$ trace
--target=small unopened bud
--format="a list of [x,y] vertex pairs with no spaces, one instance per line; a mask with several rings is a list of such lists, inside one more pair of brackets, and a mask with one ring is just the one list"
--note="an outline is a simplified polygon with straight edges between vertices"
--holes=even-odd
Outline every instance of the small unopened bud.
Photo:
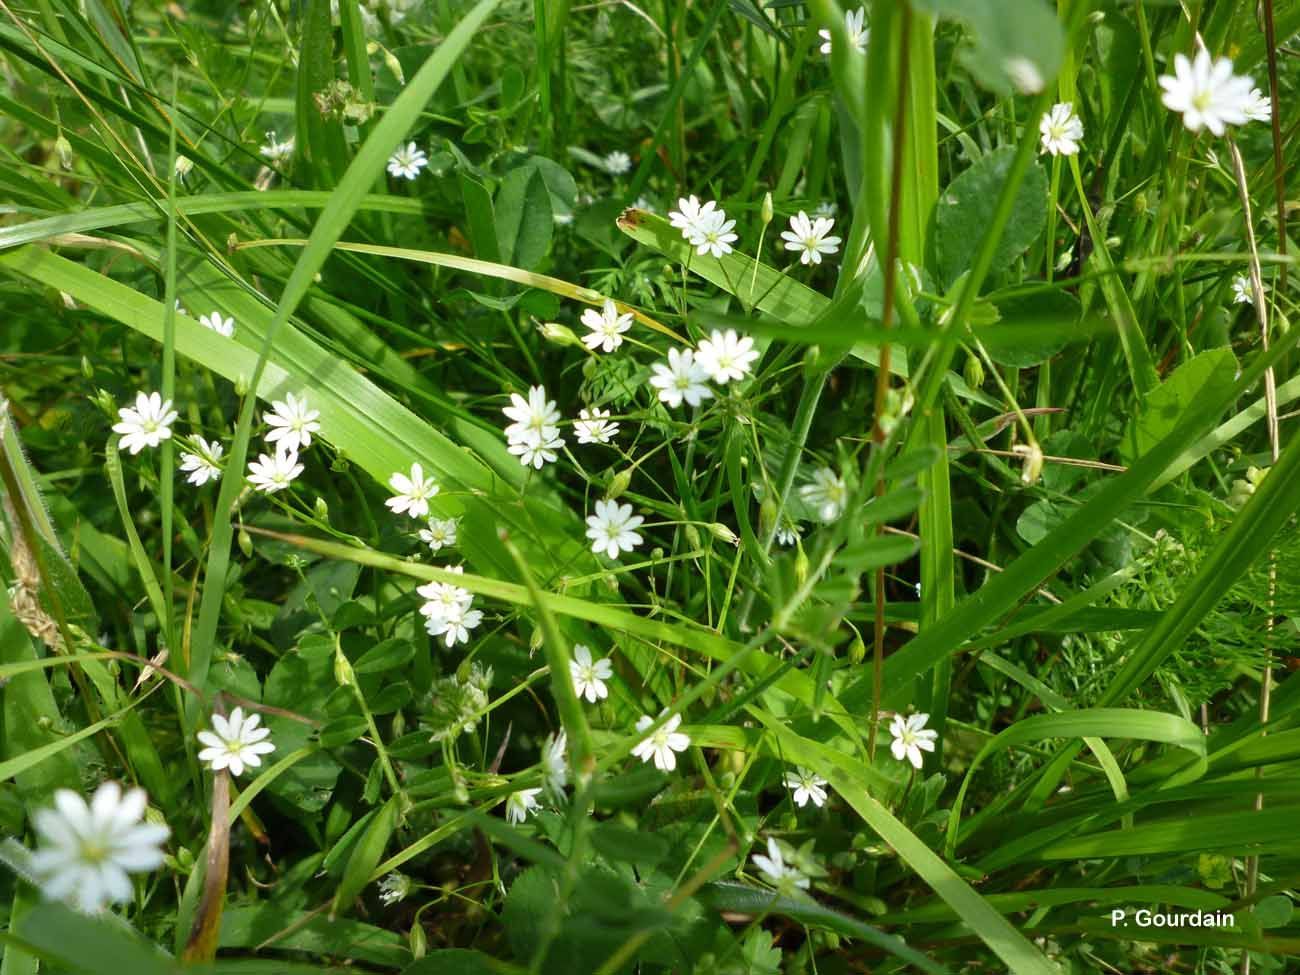
[[630,484],[632,476],[632,470],[630,468],[617,472],[610,481],[607,487],[605,496],[607,500],[613,500],[618,498],[626,491]]
[[473,673],[473,665],[468,658],[461,661],[456,672],[456,678],[459,683],[463,684],[467,684],[470,680]]
[[342,650],[341,645],[336,645],[336,650],[334,658],[334,675],[336,682],[341,686],[354,686],[356,682],[355,673],[350,662]]
[[55,143],[55,151],[59,158],[60,164],[63,169],[68,170],[72,169],[74,162],[72,147],[68,139],[60,132]]
[[94,374],[94,367],[92,362],[87,356],[83,355],[81,361],[81,371],[84,377],[88,380],[93,378]]
[[688,545],[693,549],[699,549],[701,542],[700,533],[694,524],[687,524],[683,526],[683,531]]
[[411,926],[408,936],[408,942],[412,956],[416,960],[423,958],[427,951],[427,938],[421,922],[417,919]]
[[251,536],[246,529],[241,527],[237,539],[240,550],[245,557],[253,557],[254,548]]
[[1041,447],[1036,442],[1029,444],[1015,444],[1012,449],[1014,453],[1023,458],[1023,463],[1021,477],[1022,482],[1027,485],[1031,485],[1037,482],[1041,474],[1044,461]]
[[235,380],[235,391],[237,396],[241,398],[247,395],[249,391],[249,378],[241,373]]
[[314,505],[315,516],[320,521],[328,523],[330,515],[329,507],[327,501],[322,497],[318,496],[315,500]]
[[176,176],[183,181],[188,174],[192,171],[194,164],[192,160],[183,155],[178,155],[175,160],[174,164]]
[[848,650],[848,657],[851,663],[855,664],[859,664],[865,659],[866,653],[866,649],[865,644],[861,637],[857,635],[851,644]]
[[801,545],[796,552],[794,567],[796,581],[798,585],[802,586],[807,580],[809,568],[809,561]]
[[339,450],[335,455],[331,463],[331,472],[336,473],[346,473],[350,468],[350,462],[343,451]]
[[771,222],[773,218],[773,199],[770,191],[765,193],[763,200],[760,213],[761,223],[765,226]]
[[383,58],[386,66],[396,79],[400,85],[405,85],[405,80],[403,68],[399,60],[392,52],[383,47]]
[[983,364],[979,357],[973,354],[967,356],[963,370],[963,376],[968,386],[972,389],[978,389],[982,387],[986,377]]
[[735,532],[724,524],[715,522],[708,525],[709,530],[713,536],[721,541],[734,545],[738,545],[739,539]]
[[543,337],[549,341],[562,346],[576,346],[581,344],[574,332],[565,325],[554,322],[545,322],[540,324],[539,330]]
[[765,497],[761,502],[759,511],[760,525],[761,533],[765,536],[771,533],[773,527],[776,523],[778,512],[777,506],[774,500],[769,497]]
[[544,635],[540,627],[535,627],[530,635],[529,646],[530,656],[534,654],[543,647]]
[[235,232],[231,232],[227,238],[226,244],[228,256],[236,253],[238,249],[238,245],[239,241],[238,236]]

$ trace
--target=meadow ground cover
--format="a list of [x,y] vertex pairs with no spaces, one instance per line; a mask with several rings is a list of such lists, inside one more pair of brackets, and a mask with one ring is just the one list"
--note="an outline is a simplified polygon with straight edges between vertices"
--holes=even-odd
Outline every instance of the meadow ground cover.
[[1294,223],[1300,4],[1290,0],[882,0],[847,8],[828,0],[205,0],[0,0],[0,296],[0,574],[0,973],[673,973],[1290,972],[1299,966],[1300,810],[1300,469]]

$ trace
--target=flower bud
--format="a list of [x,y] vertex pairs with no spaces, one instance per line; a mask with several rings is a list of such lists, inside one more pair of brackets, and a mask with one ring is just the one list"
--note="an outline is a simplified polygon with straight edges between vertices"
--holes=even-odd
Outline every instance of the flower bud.
[[855,637],[848,650],[848,657],[851,663],[855,664],[859,664],[865,659],[866,653],[865,644],[860,635]]
[[709,530],[713,536],[721,541],[734,545],[738,544],[739,540],[738,536],[729,527],[722,523],[715,522],[708,525]]
[[72,147],[68,139],[60,132],[55,143],[55,151],[59,158],[61,167],[66,170],[71,170],[73,166],[74,162]]
[[192,171],[194,164],[192,160],[183,155],[177,155],[174,165],[176,176],[183,181],[188,174]]
[[771,222],[773,218],[773,201],[771,191],[765,193],[763,200],[760,213],[761,223],[765,226]]
[[693,549],[699,549],[701,542],[700,533],[694,524],[687,524],[683,526],[683,532],[688,545]]
[[798,585],[802,586],[807,580],[809,568],[809,561],[801,545],[796,552],[794,567],[795,577]]
[[607,486],[605,497],[608,500],[614,500],[621,496],[629,487],[632,476],[632,469],[628,468],[616,473]]
[[549,341],[561,346],[576,346],[581,344],[574,332],[565,325],[554,322],[547,322],[539,324],[539,330],[543,337]]
[[314,511],[317,519],[328,524],[330,515],[328,503],[323,497],[317,496],[314,503]]
[[81,371],[84,377],[88,380],[92,379],[94,375],[94,367],[89,357],[83,355],[81,361]]
[[417,961],[425,956],[427,949],[427,938],[421,922],[417,919],[412,925],[408,934],[408,942],[413,959]]
[[241,527],[237,537],[238,543],[240,550],[245,557],[252,557],[254,550],[253,542],[250,535],[245,528]]
[[337,683],[341,686],[354,686],[356,682],[355,673],[349,660],[343,652],[340,644],[336,644],[336,651],[334,657],[334,676]]
[[966,359],[963,370],[963,377],[968,386],[973,390],[981,388],[986,378],[983,364],[977,355],[969,354]]
[[1036,442],[1029,444],[1017,444],[1012,447],[1013,452],[1023,458],[1021,479],[1024,484],[1029,485],[1035,484],[1040,477],[1044,461],[1041,447]]

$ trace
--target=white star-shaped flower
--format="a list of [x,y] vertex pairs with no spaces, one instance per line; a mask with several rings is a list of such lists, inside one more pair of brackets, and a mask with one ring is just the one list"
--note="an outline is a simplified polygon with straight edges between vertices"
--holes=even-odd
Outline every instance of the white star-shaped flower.
[[393,473],[389,480],[389,486],[397,493],[386,500],[385,504],[396,514],[406,514],[415,518],[426,518],[429,513],[429,500],[439,492],[439,485],[433,476],[426,477],[420,463],[414,462],[411,467],[409,475],[398,472]]
[[456,545],[458,523],[456,519],[430,519],[425,528],[420,529],[418,533],[419,538],[435,552],[445,547],[450,547]]
[[827,781],[808,769],[798,766],[794,771],[787,772],[785,778],[785,785],[793,791],[793,801],[802,809],[810,800],[816,808],[825,805],[827,797]]
[[538,812],[541,807],[536,797],[542,792],[541,788],[532,788],[514,792],[509,795],[506,802],[506,818],[509,823],[517,825],[523,823],[529,815]]
[[[427,617],[434,617],[448,614],[456,610],[469,608],[474,598],[469,590],[451,583],[432,581],[416,588],[416,592],[425,600],[420,609],[421,614]],[[463,573],[463,567],[454,567],[450,571]]]
[[1253,303],[1254,299],[1253,287],[1249,276],[1245,274],[1241,274],[1234,277],[1231,285],[1232,289],[1234,303]]
[[[681,714],[674,714],[656,730],[633,748],[632,754],[644,762],[653,762],[657,768],[663,771],[673,771],[676,766],[676,753],[685,751],[690,745],[691,740],[687,734],[676,731],[681,723]],[[637,720],[636,727],[637,732],[643,732],[655,723],[655,719],[646,715]]]
[[732,328],[725,331],[713,330],[709,338],[701,341],[694,360],[715,382],[722,384],[742,379],[751,371],[754,361],[759,358],[759,353],[754,347],[753,339],[747,336],[739,336]]
[[830,255],[838,253],[841,237],[829,235],[834,225],[834,220],[828,217],[809,218],[803,210],[790,219],[790,229],[781,233],[785,250],[799,253],[800,262],[805,265],[822,263],[823,254]]
[[1040,120],[1041,152],[1070,156],[1078,153],[1084,133],[1083,126],[1071,103],[1057,103]]
[[1162,101],[1167,108],[1181,114],[1186,127],[1195,133],[1206,127],[1216,136],[1223,136],[1228,125],[1240,125],[1249,120],[1248,109],[1253,107],[1252,90],[1254,86],[1249,77],[1234,75],[1231,59],[1225,58],[1213,59],[1207,50],[1201,48],[1192,60],[1180,53],[1175,55],[1173,75],[1160,76],[1159,83],[1164,90]]
[[779,544],[787,547],[795,544],[800,539],[800,530],[798,525],[794,523],[788,522],[778,527],[775,533],[775,539]]
[[632,163],[630,156],[627,153],[620,150],[613,150],[605,156],[603,161],[604,167],[610,174],[617,175],[625,174],[631,169]]
[[199,436],[194,436],[193,441],[194,450],[183,452],[180,457],[180,470],[187,473],[187,481],[196,486],[201,486],[209,482],[218,480],[222,472],[220,462],[224,452],[223,446],[217,441],[210,442]]
[[799,492],[802,500],[817,510],[818,517],[824,522],[828,523],[837,519],[843,511],[847,498],[847,490],[844,480],[833,472],[830,468],[822,467],[814,473],[812,482],[800,487]]
[[261,718],[258,714],[245,715],[241,707],[235,707],[227,718],[215,713],[212,716],[212,731],[200,731],[197,736],[200,742],[206,746],[198,755],[199,761],[206,763],[213,772],[228,768],[233,777],[242,775],[246,768],[256,768],[262,764],[262,755],[275,751],[275,745],[269,740],[270,730],[259,726]]
[[895,715],[889,728],[892,738],[891,751],[895,759],[900,761],[907,760],[917,769],[921,769],[923,761],[922,751],[934,752],[937,732],[925,728],[929,716],[923,712],[907,716]]
[[206,328],[224,337],[233,337],[235,329],[235,322],[233,317],[223,317],[220,311],[214,310],[208,314],[200,317],[200,324]]
[[594,661],[590,649],[582,644],[575,644],[573,648],[573,657],[569,663],[570,674],[574,685],[575,694],[579,697],[585,697],[590,704],[607,698],[609,692],[605,682],[613,676],[612,664],[606,656]]
[[591,351],[613,352],[623,343],[622,335],[630,329],[634,316],[630,313],[619,313],[616,305],[612,300],[606,299],[600,312],[590,308],[583,311],[581,321],[590,331],[580,339]]
[[[865,9],[860,7],[855,10],[845,12],[845,29],[851,46],[857,54],[866,54],[869,32],[864,28],[865,14]],[[832,51],[832,36],[829,29],[824,28],[817,31],[823,42],[820,47],[820,52],[825,55],[830,55]]]
[[715,211],[716,205],[714,201],[708,201],[702,205],[696,196],[692,195],[688,198],[678,198],[678,211],[670,211],[669,216],[670,224],[680,230],[684,239],[691,241],[696,234],[702,222],[708,220]]
[[149,393],[138,392],[134,407],[119,408],[119,422],[112,427],[113,431],[121,435],[121,446],[134,456],[145,448],[155,448],[163,441],[172,437],[171,427],[178,415],[172,407],[172,400],[163,401],[158,392]]
[[598,553],[602,552],[612,559],[618,558],[621,551],[630,552],[642,543],[642,537],[636,530],[644,521],[644,517],[634,514],[631,504],[620,504],[615,500],[598,500],[595,504],[595,513],[586,519],[588,526],[586,537],[592,540],[592,551]]
[[257,460],[249,463],[248,482],[256,489],[268,494],[275,493],[287,488],[303,471],[304,467],[299,461],[298,452],[279,445],[272,456],[260,454]]
[[537,443],[554,438],[558,434],[560,417],[554,401],[548,399],[544,386],[534,386],[529,389],[528,400],[515,393],[511,394],[511,405],[503,408],[504,416],[513,421],[504,430],[508,443],[530,442]]
[[424,151],[418,148],[414,142],[410,142],[406,146],[398,148],[389,159],[387,165],[387,171],[391,176],[414,181],[419,175],[421,170],[429,163]]
[[478,627],[482,621],[483,615],[479,610],[460,605],[454,605],[439,615],[430,616],[426,621],[426,632],[435,637],[441,637],[446,647],[450,648],[459,643],[466,643],[469,639],[469,631]]
[[146,794],[138,788],[123,792],[117,782],[107,782],[98,787],[89,804],[73,790],[59,789],[53,794],[54,807],[38,810],[31,819],[40,844],[28,863],[46,898],[69,902],[83,913],[94,914],[113,904],[130,900],[134,893],[128,874],[152,871],[163,864],[162,844],[171,833],[166,825],[142,822],[147,804]]
[[263,421],[273,428],[265,436],[266,441],[295,452],[311,445],[312,435],[320,430],[319,411],[310,408],[305,394],[297,397],[292,393],[288,393],[284,400],[273,401],[272,410],[263,414]]
[[775,839],[769,837],[767,843],[768,855],[754,854],[752,860],[770,884],[779,889],[787,889],[792,888],[807,889],[810,884],[809,878],[791,864],[787,864]]
[[1272,103],[1270,97],[1262,92],[1257,86],[1251,89],[1244,111],[1250,121],[1270,122],[1272,118]]
[[546,439],[538,441],[528,439],[508,444],[507,449],[510,454],[518,456],[523,466],[531,466],[539,470],[547,463],[554,463],[558,458],[558,450],[564,446],[564,440],[556,434]]
[[702,216],[698,222],[694,236],[687,239],[696,248],[697,254],[702,256],[708,254],[715,258],[719,258],[733,251],[732,245],[739,237],[732,231],[735,225],[735,220],[728,220],[724,210],[716,210],[706,216]]
[[591,410],[581,409],[579,413],[579,419],[573,422],[578,443],[609,444],[619,431],[619,424],[606,419],[611,415],[609,410],[602,410],[596,407]]
[[285,140],[279,140],[275,131],[266,131],[266,143],[260,147],[260,154],[273,163],[280,162],[288,159],[293,155],[295,144],[293,136]]
[[544,780],[544,790],[550,796],[556,798],[562,796],[568,782],[567,735],[562,729],[557,735],[548,736],[542,748],[542,760]]
[[659,390],[658,398],[670,407],[676,408],[684,401],[692,407],[699,406],[704,399],[712,398],[713,394],[706,384],[709,374],[695,359],[691,349],[673,349],[668,350],[667,364],[653,363],[650,384]]

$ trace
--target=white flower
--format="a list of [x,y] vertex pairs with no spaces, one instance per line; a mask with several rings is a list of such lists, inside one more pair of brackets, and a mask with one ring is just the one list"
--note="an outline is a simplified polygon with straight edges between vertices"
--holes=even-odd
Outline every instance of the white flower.
[[1233,303],[1253,303],[1254,299],[1253,287],[1249,276],[1245,274],[1235,276],[1232,282]]
[[522,465],[526,467],[530,465],[539,470],[547,463],[554,463],[558,458],[558,450],[563,447],[565,441],[556,434],[544,440],[535,442],[527,440],[511,443],[507,446],[508,452],[519,457]]
[[512,405],[503,408],[504,415],[513,422],[505,428],[505,434],[509,443],[530,443],[537,444],[554,438],[558,433],[560,416],[554,401],[548,400],[544,386],[532,386],[526,401],[520,394],[511,393]]
[[1072,103],[1056,103],[1040,120],[1041,147],[1040,152],[1049,152],[1053,155],[1076,155],[1079,151],[1079,144],[1084,134],[1082,123],[1074,110]]
[[527,819],[530,813],[534,813],[541,808],[536,798],[541,792],[541,788],[533,788],[518,791],[511,793],[506,802],[506,820],[512,824],[521,824]]
[[822,254],[834,254],[838,252],[841,238],[830,234],[834,224],[833,218],[825,217],[809,218],[803,210],[790,219],[790,230],[782,231],[780,235],[785,242],[785,250],[799,253],[800,262],[805,265],[822,263]]
[[442,638],[446,647],[450,648],[459,643],[466,643],[469,639],[469,631],[476,628],[482,622],[483,614],[478,610],[459,604],[451,607],[441,614],[430,616],[426,621],[426,630],[430,635]]
[[233,317],[223,317],[219,311],[215,311],[200,317],[200,324],[212,331],[224,337],[232,337],[235,329],[235,323]]
[[804,502],[817,509],[818,517],[824,522],[832,522],[842,514],[847,498],[847,489],[844,481],[829,468],[823,467],[814,472],[812,483],[801,486],[799,490],[800,496]]
[[[633,748],[632,754],[644,762],[653,761],[656,767],[663,771],[673,771],[676,766],[676,752],[684,752],[690,745],[689,735],[676,731],[681,722],[681,714],[674,714],[656,730]],[[636,730],[641,733],[655,723],[655,719],[647,715],[641,717],[636,724]]]
[[[474,597],[470,591],[454,584],[433,581],[417,587],[416,591],[425,601],[420,609],[421,614],[427,617],[437,617],[451,613],[458,609],[468,609]],[[456,567],[449,570],[453,572],[463,572],[463,567]]]
[[33,815],[33,825],[42,845],[31,856],[30,867],[47,899],[68,901],[85,914],[96,913],[111,904],[130,900],[133,892],[128,874],[151,871],[163,864],[161,845],[169,835],[168,826],[141,822],[148,802],[143,790],[136,788],[123,793],[117,782],[107,782],[98,787],[89,804],[75,792],[61,788],[54,793],[54,808],[41,809]]
[[399,147],[388,160],[387,171],[391,176],[414,180],[419,176],[421,170],[429,163],[424,151],[418,148],[414,142],[410,142],[404,147]]
[[275,745],[268,740],[270,733],[268,728],[258,727],[261,721],[259,714],[249,714],[246,718],[241,707],[234,707],[228,719],[215,712],[212,716],[213,731],[200,731],[197,736],[200,742],[208,747],[198,753],[199,761],[206,763],[213,772],[228,768],[233,776],[242,775],[246,767],[255,768],[262,764],[261,756],[275,750]]
[[121,435],[121,445],[134,456],[146,447],[153,448],[172,436],[171,426],[179,415],[172,408],[172,400],[163,401],[158,392],[149,393],[137,392],[135,407],[125,407],[118,409],[120,421],[112,427],[113,431]]
[[630,313],[620,314],[613,300],[605,299],[602,311],[586,308],[581,317],[581,322],[591,331],[580,339],[591,351],[601,350],[608,353],[617,349],[623,342],[622,334],[630,329],[634,316]]
[[[864,29],[865,9],[860,7],[855,10],[845,12],[845,29],[851,46],[858,54],[866,54],[869,31]],[[832,51],[832,36],[830,30],[824,28],[818,30],[818,35],[823,41],[820,47],[820,52],[825,55],[830,55]]]
[[937,732],[925,728],[929,716],[923,712],[906,716],[895,714],[889,730],[892,737],[891,750],[894,757],[899,761],[908,760],[917,770],[922,767],[922,751],[934,751]]
[[753,339],[747,336],[739,336],[732,328],[725,331],[713,330],[709,338],[701,341],[694,361],[716,382],[720,384],[742,379],[750,372],[754,361],[759,358],[759,352],[754,349]]
[[614,175],[620,175],[626,173],[630,170],[632,165],[630,156],[626,153],[619,150],[615,150],[606,155],[603,160],[604,168],[610,173]]
[[400,472],[393,473],[389,480],[389,486],[397,493],[386,500],[385,504],[396,514],[406,513],[412,517],[421,518],[427,517],[429,513],[428,500],[438,493],[439,486],[434,476],[425,477],[421,463],[415,462],[411,467],[409,476]]
[[797,767],[795,771],[787,772],[784,785],[793,790],[793,801],[800,807],[804,807],[810,800],[816,808],[823,806],[827,798],[826,786],[828,782],[810,770],[803,767]]
[[798,525],[790,522],[786,522],[776,529],[775,536],[775,540],[780,544],[784,546],[792,546],[800,539],[800,530]]
[[1227,125],[1239,125],[1249,120],[1248,109],[1253,107],[1252,91],[1253,85],[1250,77],[1234,75],[1232,62],[1227,58],[1212,59],[1208,51],[1201,48],[1192,61],[1181,53],[1175,55],[1174,75],[1160,76],[1159,82],[1164,91],[1162,102],[1170,110],[1181,113],[1186,127],[1195,133],[1206,127],[1216,136],[1223,136]]
[[692,195],[688,198],[678,198],[678,211],[670,211],[669,216],[670,224],[680,230],[684,239],[691,241],[696,234],[702,221],[708,219],[714,212],[716,205],[713,201],[708,201],[702,205],[696,196]]
[[413,884],[411,878],[399,872],[395,871],[382,878],[379,887],[380,892],[379,897],[383,905],[390,906],[400,902],[408,896],[413,888]]
[[429,546],[432,551],[436,552],[445,547],[455,546],[457,539],[457,532],[458,524],[456,519],[429,519],[426,527],[419,530],[418,534],[420,539]]
[[1247,117],[1250,121],[1270,122],[1272,118],[1272,103],[1270,97],[1261,92],[1259,88],[1251,88],[1244,110]]
[[591,410],[581,409],[579,413],[580,419],[574,422],[574,429],[577,436],[578,443],[608,444],[619,431],[619,424],[606,419],[611,415],[609,410],[602,410],[597,407]]
[[620,504],[615,500],[598,500],[595,504],[595,513],[586,519],[588,526],[586,536],[593,541],[592,551],[598,553],[604,552],[611,559],[618,558],[621,551],[630,552],[642,543],[642,536],[634,530],[644,522],[643,516],[634,515],[631,504]]
[[582,644],[575,644],[573,648],[573,657],[568,664],[577,697],[585,697],[590,704],[608,697],[608,691],[605,681],[611,678],[613,674],[612,666],[607,656],[594,661],[590,649]]
[[286,449],[283,445],[277,447],[273,456],[260,454],[258,460],[249,463],[248,481],[256,489],[268,494],[275,493],[288,487],[305,469],[299,461],[297,450]]
[[785,863],[781,850],[774,839],[769,837],[767,843],[768,855],[754,854],[752,860],[770,884],[779,889],[788,889],[793,887],[807,890],[811,881],[792,865]]
[[183,452],[181,456],[180,471],[188,472],[187,481],[193,485],[200,486],[220,478],[222,471],[220,463],[225,448],[217,441],[210,442],[199,436],[195,436],[193,443],[195,450]]
[[268,443],[274,443],[294,452],[311,445],[312,435],[320,430],[319,411],[310,408],[305,394],[296,398],[293,393],[288,393],[284,401],[273,401],[272,410],[263,414],[263,420],[274,429],[267,433],[265,438]]
[[567,733],[563,729],[556,735],[548,736],[542,748],[542,760],[545,791],[552,797],[561,797],[568,782],[567,741]]
[[694,358],[694,353],[688,349],[669,349],[667,363],[653,363],[650,384],[659,390],[658,398],[672,408],[679,407],[684,399],[692,407],[699,406],[702,401],[713,396],[712,392],[705,384],[709,374]]
[[820,201],[814,210],[814,217],[833,218],[837,212],[837,206],[835,202],[831,201]]
[[266,131],[266,143],[260,147],[260,153],[273,163],[285,160],[292,156],[295,146],[294,140],[292,136],[282,141],[278,139],[277,134],[274,130]]
[[724,210],[716,210],[699,219],[694,236],[688,237],[689,242],[695,247],[698,255],[708,254],[715,258],[719,258],[733,251],[732,243],[738,239],[737,235],[731,232],[735,225],[735,220],[728,220]]

